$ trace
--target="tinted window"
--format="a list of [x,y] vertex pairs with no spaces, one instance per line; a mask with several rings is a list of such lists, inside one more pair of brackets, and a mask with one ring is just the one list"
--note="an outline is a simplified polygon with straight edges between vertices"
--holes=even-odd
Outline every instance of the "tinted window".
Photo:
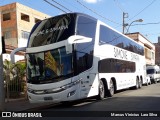
[[144,48],[135,42],[130,40],[131,39],[129,39],[118,33],[107,27],[101,25],[100,28],[100,32],[99,43],[100,45],[105,44],[110,44],[124,49],[128,50],[132,52],[134,52],[141,55],[144,55]]
[[78,18],[77,27],[76,34],[79,35],[80,35],[93,38],[94,40],[95,36],[96,26],[96,21],[89,18],[83,16],[79,16]]
[[40,83],[57,82],[66,79],[72,76],[74,71],[73,70],[73,63],[72,54],[66,54],[65,46],[60,48],[54,49],[50,51],[47,51],[39,53],[34,53],[28,54],[26,55],[27,59],[27,78],[28,82],[35,83]]
[[155,70],[153,69],[148,69],[147,72],[147,74],[154,74],[155,72]]
[[55,17],[38,22],[33,28],[31,34],[29,41],[28,47],[35,47],[50,44],[55,43],[60,41],[65,40],[72,35],[74,35],[75,31],[75,20],[76,18],[74,14],[65,14],[67,15],[63,15]]
[[92,42],[76,44],[75,46],[76,52],[76,58],[77,64],[76,62],[77,68],[77,73],[83,72],[84,71],[92,67],[93,59],[93,55],[94,43],[96,27],[96,21],[93,20],[86,17],[81,16],[78,18],[77,25],[77,32],[75,32],[79,35],[85,36],[86,37],[90,37],[92,38]]
[[122,60],[114,59],[110,58],[112,59],[106,59],[99,61],[99,65],[98,69],[99,73],[126,73],[135,72],[135,62],[131,62]]
[[76,44],[76,58],[77,64],[76,62],[77,66],[77,73],[83,72],[84,71],[92,67],[93,59],[93,45],[94,44],[90,43],[85,44],[87,43],[84,43],[80,44]]

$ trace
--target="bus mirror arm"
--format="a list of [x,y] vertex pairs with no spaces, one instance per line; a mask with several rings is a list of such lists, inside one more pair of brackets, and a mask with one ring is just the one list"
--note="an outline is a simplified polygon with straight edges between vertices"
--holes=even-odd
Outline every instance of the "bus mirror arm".
[[72,44],[77,43],[82,43],[91,42],[92,40],[92,38],[87,37],[79,35],[72,35],[74,36],[70,36],[67,41],[66,44],[66,50],[67,54],[72,53]]
[[10,55],[11,59],[11,62],[14,63],[15,63],[15,54],[20,51],[25,51],[26,49],[26,47],[20,47],[22,48],[17,48],[12,51]]

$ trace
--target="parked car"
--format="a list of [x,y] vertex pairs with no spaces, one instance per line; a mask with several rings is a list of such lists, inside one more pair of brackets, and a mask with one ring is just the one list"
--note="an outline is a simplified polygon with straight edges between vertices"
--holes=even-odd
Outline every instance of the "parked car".
[[152,65],[154,66],[147,66],[146,68],[148,77],[149,75],[151,82],[152,83],[157,83],[157,81],[160,81],[160,67],[156,65]]
[[150,76],[148,75],[146,75],[146,83],[147,87],[148,85],[152,85],[151,84]]

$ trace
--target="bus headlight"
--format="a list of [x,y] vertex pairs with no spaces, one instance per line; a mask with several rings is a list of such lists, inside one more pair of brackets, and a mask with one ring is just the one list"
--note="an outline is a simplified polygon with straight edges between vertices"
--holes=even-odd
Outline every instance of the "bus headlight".
[[44,94],[45,93],[44,90],[35,90],[28,88],[28,92],[35,94]]
[[80,80],[76,80],[78,81],[75,81],[61,87],[61,88],[65,90],[80,83]]
[[80,83],[80,80],[78,80],[73,82],[72,82],[68,84],[58,88],[51,89],[39,90],[35,90],[28,88],[28,92],[39,95],[40,94],[46,94],[57,93],[65,90],[72,87],[73,86],[74,86]]

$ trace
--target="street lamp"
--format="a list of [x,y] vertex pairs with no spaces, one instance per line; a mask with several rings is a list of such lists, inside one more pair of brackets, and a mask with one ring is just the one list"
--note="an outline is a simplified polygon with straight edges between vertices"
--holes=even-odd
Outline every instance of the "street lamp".
[[129,25],[127,24],[124,25],[127,26],[128,26],[127,32],[126,32],[127,34],[132,23],[133,24],[135,22],[143,22],[143,19],[139,19],[137,20],[132,21]]

